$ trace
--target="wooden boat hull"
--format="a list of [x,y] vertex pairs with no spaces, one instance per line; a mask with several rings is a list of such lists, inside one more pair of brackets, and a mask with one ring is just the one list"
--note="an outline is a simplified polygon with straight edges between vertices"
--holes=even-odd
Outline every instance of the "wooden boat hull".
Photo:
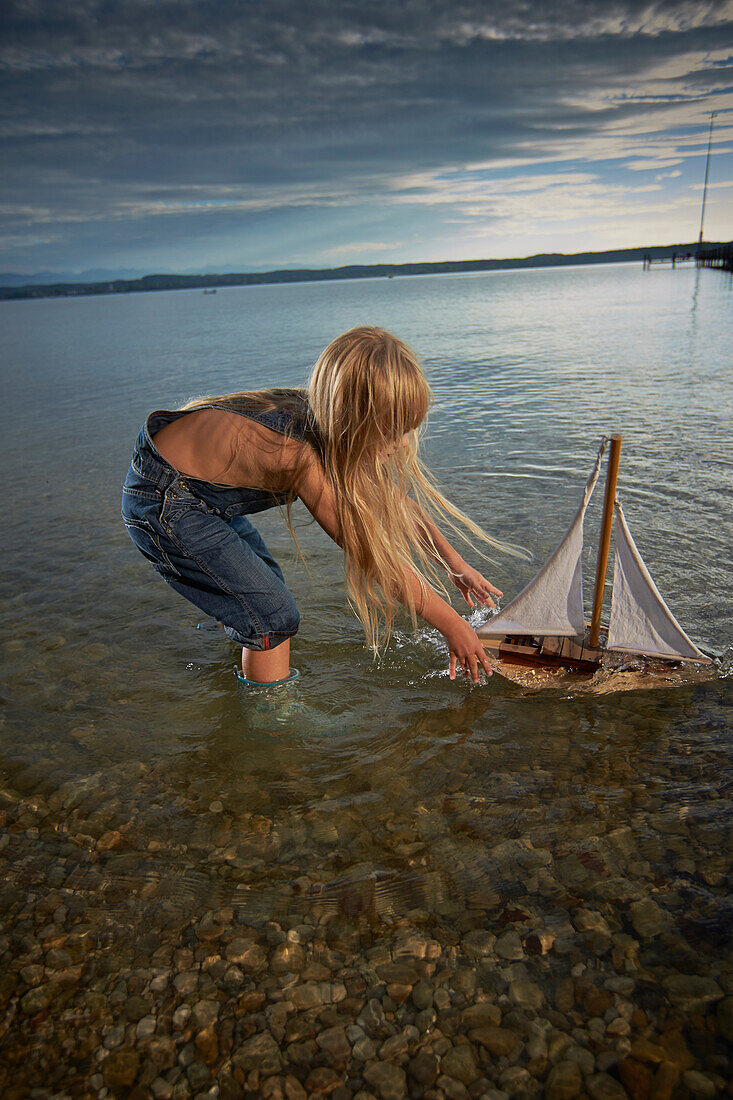
[[507,635],[502,637],[480,639],[486,651],[505,663],[544,668],[561,668],[580,673],[593,673],[601,667],[602,647],[591,647],[585,639],[567,637],[545,636],[532,637],[528,636]]
[[[707,682],[717,676],[715,665],[677,660],[647,659],[639,658],[639,666],[634,668],[634,657],[626,659],[619,655],[618,667],[604,667],[602,645],[593,650],[584,639],[548,637],[506,636],[480,639],[495,672],[519,687],[531,693],[555,689],[571,695],[598,694],[666,688]],[[602,630],[601,641],[605,641],[608,632]]]

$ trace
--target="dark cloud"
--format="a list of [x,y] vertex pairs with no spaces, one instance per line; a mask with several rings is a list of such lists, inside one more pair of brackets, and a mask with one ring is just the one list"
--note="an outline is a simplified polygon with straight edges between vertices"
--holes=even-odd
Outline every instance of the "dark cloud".
[[[733,5],[729,2],[608,3],[603,0],[556,2],[362,2],[332,0],[249,2],[198,0],[106,0],[6,0],[0,19],[0,123],[5,165],[0,227],[6,246],[56,239],[59,248],[83,244],[85,261],[105,262],[104,248],[119,249],[122,222],[149,240],[172,241],[183,221],[196,219],[196,236],[225,208],[241,221],[250,212],[288,208],[353,206],[389,193],[395,176],[468,164],[552,158],[566,142],[651,111],[663,121],[674,105],[698,101],[731,85],[730,64],[720,53],[733,45]],[[657,69],[653,88],[646,87],[651,69]],[[96,238],[99,255],[87,253]]]

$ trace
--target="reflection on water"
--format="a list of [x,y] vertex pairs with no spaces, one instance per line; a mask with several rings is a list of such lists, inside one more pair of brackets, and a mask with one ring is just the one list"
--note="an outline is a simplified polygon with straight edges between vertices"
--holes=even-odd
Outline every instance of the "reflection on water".
[[[436,398],[426,439],[427,455],[453,499],[497,536],[530,549],[533,563],[499,556],[485,571],[510,596],[520,589],[556,544],[573,514],[601,435],[615,429],[625,435],[619,488],[635,535],[662,591],[693,638],[722,652],[733,645],[730,587],[732,455],[725,411],[731,407],[731,279],[710,271],[649,272],[622,267],[230,290],[211,297],[182,293],[3,305],[4,362],[25,364],[4,381],[3,432],[11,471],[3,577],[3,708],[0,714],[0,1048],[3,1097],[73,1095],[197,1096],[345,1096],[717,1095],[732,1076],[733,982],[731,975],[731,681],[602,697],[527,694],[497,677],[478,687],[448,680],[443,642],[433,631],[399,631],[383,661],[373,664],[344,600],[337,553],[318,529],[303,526],[306,573],[275,513],[260,523],[304,614],[294,656],[302,674],[297,705],[283,706],[275,735],[266,731],[231,673],[237,651],[164,586],[129,545],[118,517],[119,484],[144,413],[201,392],[303,380],[308,363],[334,334],[361,320],[385,324],[412,343],[423,357]],[[594,501],[587,520],[588,560],[595,549],[600,502]]]

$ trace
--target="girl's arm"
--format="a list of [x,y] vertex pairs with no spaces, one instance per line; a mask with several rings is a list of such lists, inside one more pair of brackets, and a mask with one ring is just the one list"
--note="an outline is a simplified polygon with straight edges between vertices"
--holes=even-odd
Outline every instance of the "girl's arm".
[[457,666],[470,675],[475,684],[479,679],[479,668],[483,668],[487,675],[492,675],[493,671],[481,642],[472,626],[430,587],[424,593],[417,574],[411,572],[409,577],[414,603],[421,617],[443,634],[449,649],[449,674],[451,679],[455,679]]
[[328,483],[323,469],[319,461],[313,456],[299,466],[294,486],[296,492],[314,518],[334,542],[342,546],[340,529],[333,491]]
[[[449,650],[449,674],[451,679],[455,679],[457,666],[463,669],[478,683],[480,666],[488,675],[492,675],[492,669],[481,643],[474,629],[445,601],[429,585],[425,592],[417,574],[410,570],[408,578],[414,605],[423,619],[442,633],[446,640]],[[313,461],[304,466],[297,480],[296,489],[298,495],[319,524],[336,543],[341,545],[340,531],[333,492],[325,478],[320,463]],[[395,593],[401,602],[409,603],[408,593]],[[498,592],[490,584],[491,591]],[[470,591],[477,591],[472,585]],[[461,562],[467,570],[466,562]],[[464,594],[469,603],[469,595]]]
[[417,504],[411,499],[410,503],[417,516],[416,524],[421,542],[433,561],[446,569],[451,580],[462,594],[469,606],[474,607],[474,598],[480,605],[494,607],[493,594],[500,597],[504,594],[494,586],[475,569],[469,565],[451,545],[435,525]]

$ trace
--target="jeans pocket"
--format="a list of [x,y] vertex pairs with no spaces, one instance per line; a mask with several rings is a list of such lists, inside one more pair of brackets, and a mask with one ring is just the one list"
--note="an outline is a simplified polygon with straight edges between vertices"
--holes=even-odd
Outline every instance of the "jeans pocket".
[[165,491],[159,518],[160,525],[164,533],[187,554],[194,557],[218,550],[231,539],[231,531],[229,525],[217,511],[190,490],[186,481],[181,479],[172,483]]
[[152,480],[140,472],[137,468],[133,458],[133,462],[128,469],[123,486],[123,492],[145,499],[156,499],[160,500],[161,494],[156,481]]
[[160,572],[164,575],[176,577],[181,575],[172,563],[160,544],[159,538],[149,525],[143,521],[133,520],[123,516],[126,529],[133,543],[148,561]]

